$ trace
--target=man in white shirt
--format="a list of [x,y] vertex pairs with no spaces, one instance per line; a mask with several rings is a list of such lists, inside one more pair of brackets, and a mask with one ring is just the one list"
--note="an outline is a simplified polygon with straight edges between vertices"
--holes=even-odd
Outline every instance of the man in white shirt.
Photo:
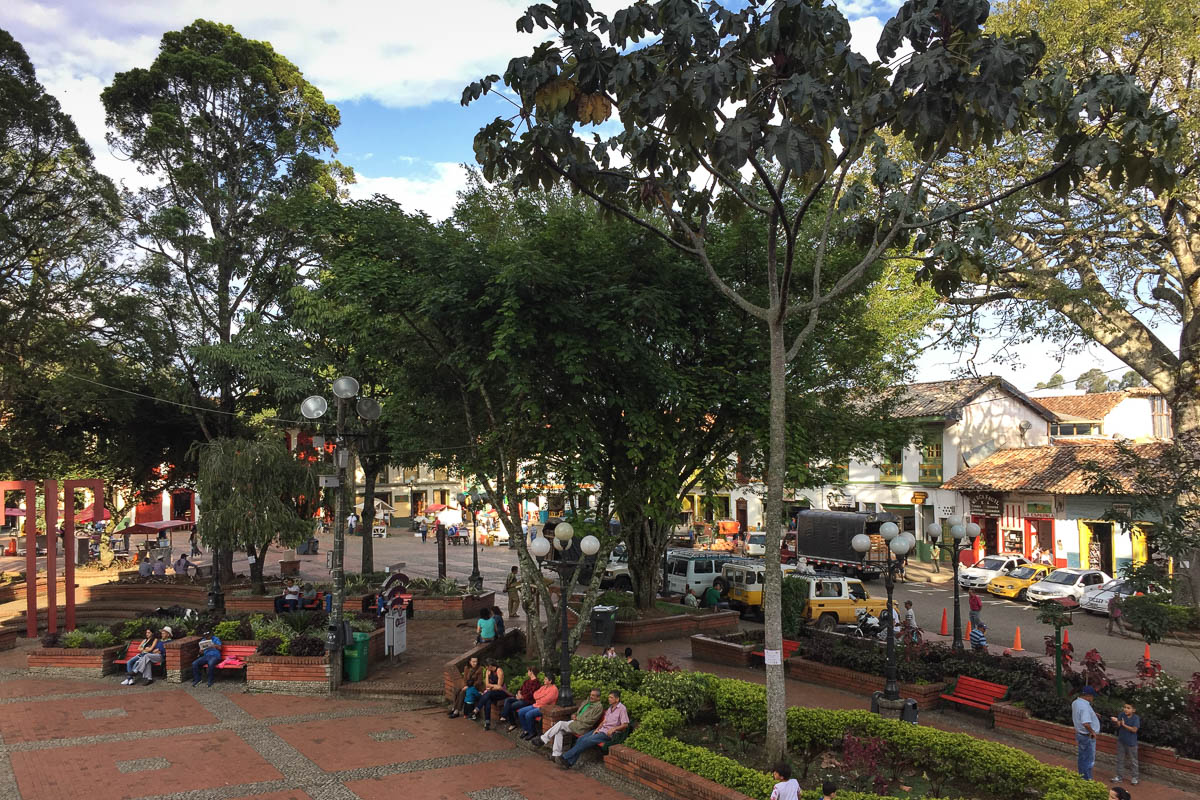
[[1080,775],[1087,780],[1091,780],[1095,757],[1096,736],[1100,729],[1100,721],[1092,706],[1095,690],[1090,686],[1084,686],[1079,695],[1071,704],[1072,719],[1076,737],[1077,749],[1077,768]]

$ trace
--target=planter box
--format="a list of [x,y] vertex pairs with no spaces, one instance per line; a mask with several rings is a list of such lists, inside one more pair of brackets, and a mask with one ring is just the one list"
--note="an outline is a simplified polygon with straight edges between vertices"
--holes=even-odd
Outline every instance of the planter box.
[[492,642],[477,645],[443,665],[443,695],[448,702],[452,702],[463,684],[461,672],[472,656],[478,657],[482,665],[489,658],[502,659],[513,653],[524,652],[525,642],[523,631],[514,628],[505,631],[504,636]]
[[98,677],[117,671],[117,667],[113,662],[124,654],[128,644],[118,644],[110,647],[97,649],[51,648],[40,648],[27,653],[27,665],[30,673],[34,674],[64,677],[78,677],[81,671],[86,675]]
[[434,597],[415,595],[412,600],[413,619],[469,619],[477,617],[480,610],[484,608],[492,608],[495,604],[495,592],[490,592],[480,595],[463,595],[444,597]]
[[727,638],[740,639],[746,638],[740,634],[727,634],[723,636],[717,636],[706,634],[695,634],[690,637],[691,649],[693,659],[734,666],[745,667],[751,664],[751,651],[761,651],[763,647],[762,640],[749,644],[740,644],[736,641],[726,641]]
[[[883,691],[885,678],[840,667],[823,664],[796,657],[787,659],[785,668],[787,677],[795,680],[826,686],[861,695],[870,696],[876,691]],[[939,707],[939,698],[946,690],[947,683],[915,684],[899,683],[900,697],[915,699],[920,709],[931,710]]]
[[[624,621],[616,620],[613,643],[635,643],[664,640],[706,633],[729,633],[737,630],[741,615],[736,611],[722,611],[716,612],[703,611],[696,613],[685,613],[677,615],[640,620]],[[570,624],[575,625],[579,616],[574,609],[568,608],[568,616]]]
[[0,651],[7,650],[15,648],[17,637],[19,632],[17,628],[0,628]]
[[[1075,734],[1072,727],[1032,717],[1024,708],[1002,702],[994,704],[991,708],[996,729],[1006,731],[1020,738],[1070,753],[1076,752]],[[1200,760],[1179,757],[1174,749],[1140,743],[1138,748],[1140,769],[1143,776],[1170,774],[1170,780],[1200,790]],[[1096,739],[1097,757],[1103,756],[1111,763],[1115,763],[1116,739],[1114,735],[1102,733]]]
[[371,632],[367,650],[368,656],[368,664],[374,664],[383,661],[385,657],[385,629],[381,628]]
[[613,745],[604,759],[604,767],[615,774],[651,789],[657,795],[675,800],[752,800],[748,796],[707,779],[623,745]]
[[168,681],[181,683],[191,679],[191,665],[199,656],[199,647],[200,637],[192,636],[170,641],[165,646],[166,653],[164,663]]
[[330,692],[330,656],[326,655],[311,657],[251,655],[247,660],[246,675],[247,688],[256,691],[295,693],[324,694]]

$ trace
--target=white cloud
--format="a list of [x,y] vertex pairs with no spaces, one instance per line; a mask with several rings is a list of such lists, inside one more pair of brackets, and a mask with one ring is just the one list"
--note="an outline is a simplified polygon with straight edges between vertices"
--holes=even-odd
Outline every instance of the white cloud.
[[850,20],[851,40],[851,48],[871,61],[875,61],[879,59],[876,48],[879,38],[885,23],[875,16],[866,16]]
[[350,187],[351,198],[360,199],[382,194],[398,202],[409,212],[423,211],[438,221],[449,217],[457,200],[457,194],[467,186],[467,173],[462,165],[453,163],[437,163],[432,165],[434,173],[430,178],[408,177],[368,177],[357,171],[357,182]]

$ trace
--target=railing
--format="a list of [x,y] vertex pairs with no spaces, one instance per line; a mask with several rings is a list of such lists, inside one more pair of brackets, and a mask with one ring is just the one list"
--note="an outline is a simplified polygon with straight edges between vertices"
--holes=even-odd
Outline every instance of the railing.
[[919,478],[920,482],[924,483],[940,485],[943,481],[943,466],[941,462],[935,463],[924,463],[920,465]]
[[899,483],[902,479],[902,465],[893,463],[884,463],[880,465],[880,481],[886,483]]

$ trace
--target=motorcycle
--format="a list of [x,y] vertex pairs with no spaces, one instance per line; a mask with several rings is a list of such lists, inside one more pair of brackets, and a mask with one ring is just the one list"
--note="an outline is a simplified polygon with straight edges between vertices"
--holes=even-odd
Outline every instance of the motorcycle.
[[865,608],[860,608],[855,611],[857,623],[852,630],[852,634],[861,638],[870,638],[878,636],[882,629],[878,618],[872,615]]

